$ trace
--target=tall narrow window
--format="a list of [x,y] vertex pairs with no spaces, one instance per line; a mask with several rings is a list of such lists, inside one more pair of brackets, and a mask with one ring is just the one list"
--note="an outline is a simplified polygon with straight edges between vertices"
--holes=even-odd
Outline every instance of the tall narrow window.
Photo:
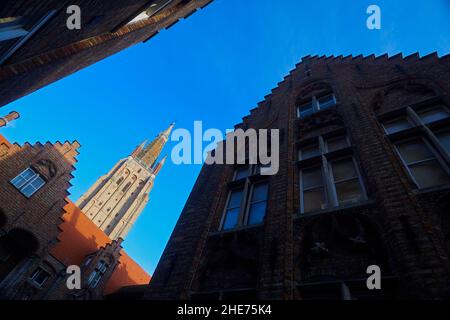
[[[392,119],[388,119],[389,115],[382,115],[382,120],[386,133],[395,146],[396,150],[409,174],[411,178],[419,189],[445,185],[450,183],[450,132],[447,127],[450,122],[450,111],[445,105],[435,103],[430,106],[419,108],[408,107],[404,109],[404,116]],[[400,132],[412,127],[422,129],[411,131],[411,135],[406,136]]]
[[337,198],[340,204],[343,204],[349,202],[355,202],[359,201],[363,199],[363,193],[359,176],[352,158],[348,158],[339,160],[332,161],[330,167],[331,167]]
[[101,279],[106,272],[108,266],[105,261],[101,260],[100,260],[97,265],[94,271],[92,272],[87,281],[90,288],[96,288]]
[[247,224],[250,225],[258,224],[263,222],[266,212],[267,201],[268,191],[268,183],[261,183],[253,186],[252,191],[251,199],[249,205],[248,220]]
[[[341,134],[331,136],[318,136],[319,143],[301,147],[299,151],[300,180],[301,202],[300,208],[302,213],[312,212],[357,202],[365,200],[367,198],[362,179],[360,174],[350,147],[350,141],[347,135]],[[312,154],[322,156],[316,160],[312,159],[308,160]]]
[[327,205],[326,202],[324,183],[321,167],[316,167],[303,170],[301,176],[302,174],[302,204],[304,212],[309,212],[318,210],[325,209]]
[[427,146],[423,140],[419,139],[411,141],[397,144],[397,149],[402,159],[411,175],[419,188],[424,188],[443,185],[449,183],[450,183],[450,179],[448,174],[442,167],[434,154]]
[[226,230],[235,228],[238,225],[242,199],[244,191],[243,189],[238,189],[230,191],[227,207],[225,214],[223,225],[222,229]]
[[229,191],[226,205],[222,219],[221,226],[221,230],[228,230],[250,225],[254,225],[263,223],[266,214],[268,194],[268,182],[261,174],[261,170],[264,170],[265,166],[260,164],[253,164],[251,165],[236,167],[230,186],[231,190]]
[[27,197],[30,197],[45,184],[45,180],[37,173],[31,168],[28,168],[11,180],[11,183],[23,194]]

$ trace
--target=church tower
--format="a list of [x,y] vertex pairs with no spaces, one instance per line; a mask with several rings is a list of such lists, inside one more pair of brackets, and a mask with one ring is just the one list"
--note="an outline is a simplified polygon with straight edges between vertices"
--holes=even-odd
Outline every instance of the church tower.
[[127,234],[146,205],[149,199],[149,194],[153,186],[155,178],[162,168],[165,162],[166,157],[157,162],[159,156],[172,131],[174,124],[171,124],[167,129],[159,134],[152,142],[148,143],[145,141],[133,151],[131,155],[126,158],[121,160],[105,175],[99,178],[84,195],[79,198],[76,204],[91,220],[113,240],[120,238],[124,239]]

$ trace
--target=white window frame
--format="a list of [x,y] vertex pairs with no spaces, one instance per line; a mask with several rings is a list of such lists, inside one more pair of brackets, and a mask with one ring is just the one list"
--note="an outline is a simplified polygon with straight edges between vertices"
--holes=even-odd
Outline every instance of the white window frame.
[[[10,181],[10,183],[26,197],[29,198],[44,186],[46,183],[45,179],[38,173],[30,167],[28,167]],[[25,188],[30,187],[30,186],[34,188],[34,191],[30,194],[26,194],[24,191]],[[26,180],[22,177],[27,171],[31,171],[32,172],[32,176],[27,179]],[[37,187],[36,188],[33,184],[37,179],[41,179],[42,180],[42,184],[41,184]],[[14,181],[19,178],[20,178],[24,179],[25,181],[20,184]]]
[[[251,164],[247,166],[248,170],[248,174],[243,184],[229,189],[228,192],[226,201],[223,209],[221,218],[219,226],[219,231],[231,231],[240,228],[248,226],[248,222],[249,206],[251,199],[253,196],[253,186],[261,184],[267,184],[267,190],[266,209],[265,216],[267,213],[268,204],[270,193],[270,189],[269,181],[266,179],[255,181],[250,181],[252,176],[258,175],[258,167],[264,167],[256,164]],[[231,197],[232,192],[238,190],[242,190],[242,196],[239,213],[238,215],[237,224],[234,228],[224,229],[225,220],[229,209],[228,207]],[[235,180],[237,172],[238,166],[235,170],[233,174],[233,182],[243,180],[245,179]]]
[[[450,176],[450,172],[449,168],[445,165],[445,161],[441,157],[440,155],[426,139],[425,140],[421,135],[397,141],[394,144],[394,149],[402,163],[410,178],[417,188],[417,189],[421,190],[431,188],[429,187],[425,188],[421,188],[419,184],[411,171],[409,167],[411,165],[415,165],[423,162],[427,162],[436,159],[440,166],[442,170]],[[419,140],[424,143],[425,147],[431,152],[434,157],[426,160],[422,160],[414,163],[415,164],[407,164],[398,148],[398,144],[399,145],[410,142]],[[435,186],[436,188],[440,186]]]
[[[225,231],[232,230],[240,226],[241,224],[240,220],[242,209],[242,207],[245,202],[245,195],[246,197],[245,191],[245,187],[237,187],[239,188],[234,188],[229,190],[228,193],[224,211],[222,215],[222,217],[220,225],[220,230]],[[239,206],[239,211],[237,219],[237,223],[235,227],[234,228],[224,229],[225,225],[225,223],[228,211],[233,209],[237,209],[238,207],[233,207],[229,208],[229,206],[231,198],[232,193],[237,191],[241,191],[242,192],[242,196],[241,201]]]
[[[262,202],[266,203],[263,221],[264,221],[267,211],[268,200],[269,194],[269,184],[267,180],[262,181],[258,182],[252,184],[250,188],[249,197],[247,207],[245,211],[244,224],[246,226],[250,226],[249,223],[250,213],[250,209],[253,204],[264,203]],[[262,185],[260,184],[265,184],[267,188],[267,195],[265,200],[263,200],[253,201],[254,194],[254,188],[259,185]],[[251,224],[254,225],[258,225],[256,224]]]
[[[305,211],[304,200],[304,192],[310,190],[316,189],[317,187],[312,187],[305,190],[303,183],[303,171],[320,167],[322,175],[324,198],[326,204],[324,208],[317,210],[320,211],[332,208],[337,208],[352,204],[363,202],[368,200],[367,190],[357,162],[353,153],[330,159],[327,156],[334,153],[333,152],[351,147],[351,141],[347,133],[342,133],[335,136],[318,136],[319,151],[319,155],[321,158],[321,164],[316,163],[305,167],[299,170],[300,202],[300,214],[306,214],[315,212],[317,211]],[[344,203],[339,203],[337,192],[332,169],[332,162],[351,158],[356,172],[362,194],[362,198],[360,200],[353,202],[349,201]],[[327,140],[336,138],[344,136],[348,146],[329,152],[328,149]],[[300,146],[299,157],[301,154],[301,148]],[[305,159],[299,159],[299,161],[303,161]]]
[[328,194],[327,190],[327,186],[325,174],[323,168],[323,164],[317,165],[318,164],[315,165],[306,167],[301,169],[300,172],[300,209],[302,214],[305,213],[315,212],[313,211],[309,211],[305,212],[305,206],[304,208],[305,202],[304,197],[305,191],[313,190],[318,188],[318,186],[312,187],[306,189],[304,188],[303,177],[303,171],[312,169],[317,168],[320,170],[322,179],[322,187],[324,196],[325,206],[325,207],[318,210],[324,210],[328,208],[330,203]]
[[[363,181],[360,171],[354,156],[352,155],[348,155],[327,161],[329,172],[333,195],[334,206],[345,206],[346,204],[350,204],[357,203],[361,201],[367,200],[367,193]],[[347,201],[340,204],[339,199],[337,192],[336,183],[338,183],[355,180],[355,179],[359,179],[358,180],[362,195],[362,199],[354,201]],[[349,179],[336,182],[334,178],[333,169],[333,162],[340,161],[342,160],[351,160],[355,169],[356,176]]]
[[[437,104],[433,104],[418,108],[406,107],[406,111],[403,117],[411,124],[411,128],[420,128],[422,129],[420,133],[413,136],[401,139],[395,139],[392,143],[395,151],[406,171],[410,179],[419,190],[429,189],[427,188],[421,188],[408,166],[401,155],[400,151],[398,149],[397,144],[407,143],[408,141],[421,140],[434,156],[441,166],[441,167],[446,173],[450,175],[450,154],[443,146],[433,130],[429,129],[435,122],[445,121],[445,119],[450,119],[450,110],[446,105],[441,102]],[[431,122],[425,123],[420,116],[418,112],[432,109],[440,107],[447,112],[448,117]],[[384,123],[400,118],[398,115],[392,119],[382,119],[381,123],[387,136],[389,137],[393,137],[402,132],[409,129],[402,130],[392,133],[388,133],[384,127]],[[449,130],[449,128],[441,128],[435,132],[443,131],[442,132]]]

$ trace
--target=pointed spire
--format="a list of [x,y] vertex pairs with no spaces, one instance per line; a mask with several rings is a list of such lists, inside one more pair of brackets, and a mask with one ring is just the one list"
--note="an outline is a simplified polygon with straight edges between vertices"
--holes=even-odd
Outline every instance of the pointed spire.
[[157,175],[160,171],[164,165],[167,158],[167,155],[165,155],[161,161],[154,167],[153,172],[154,170],[154,175]]
[[153,167],[161,152],[169,138],[171,132],[174,126],[173,122],[166,130],[162,132],[149,144],[138,154],[137,158],[150,168]]
[[143,141],[140,145],[136,147],[134,151],[132,152],[131,156],[135,158],[136,157],[142,152],[144,148],[148,141],[149,140],[144,140],[146,141]]
[[168,139],[175,124],[175,122],[171,123],[170,126],[161,134],[167,139]]

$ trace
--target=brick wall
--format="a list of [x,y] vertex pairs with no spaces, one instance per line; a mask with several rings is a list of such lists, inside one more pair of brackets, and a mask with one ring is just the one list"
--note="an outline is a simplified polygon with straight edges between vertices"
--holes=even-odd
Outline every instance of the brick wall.
[[[269,200],[264,225],[223,232],[218,230],[229,188],[227,184],[232,178],[233,167],[222,165],[204,166],[159,262],[146,296],[151,299],[225,297],[224,292],[234,290],[236,298],[240,290],[250,296],[273,299],[300,299],[309,297],[316,284],[322,297],[340,281],[344,281],[363,297],[368,297],[365,283],[367,266],[373,264],[381,266],[385,290],[379,297],[449,298],[448,232],[449,220],[442,212],[448,212],[449,203],[444,200],[449,195],[450,185],[422,193],[414,186],[377,119],[381,114],[435,98],[449,107],[450,82],[448,75],[450,64],[450,56],[439,58],[433,54],[423,57],[412,55],[404,58],[400,56],[306,57],[289,74],[237,127],[280,128],[280,169],[277,175],[269,177]],[[343,129],[350,138],[352,151],[358,166],[369,198],[351,206],[325,210],[312,214],[300,214],[299,169],[297,165],[298,144],[310,138]],[[297,120],[296,109],[299,101],[315,92],[326,89],[333,91],[337,99],[337,106]],[[314,254],[312,248],[319,239],[327,239],[329,246],[327,255]],[[348,237],[356,230],[365,235],[364,243],[348,242]],[[233,280],[233,276],[250,280],[244,283]]]

